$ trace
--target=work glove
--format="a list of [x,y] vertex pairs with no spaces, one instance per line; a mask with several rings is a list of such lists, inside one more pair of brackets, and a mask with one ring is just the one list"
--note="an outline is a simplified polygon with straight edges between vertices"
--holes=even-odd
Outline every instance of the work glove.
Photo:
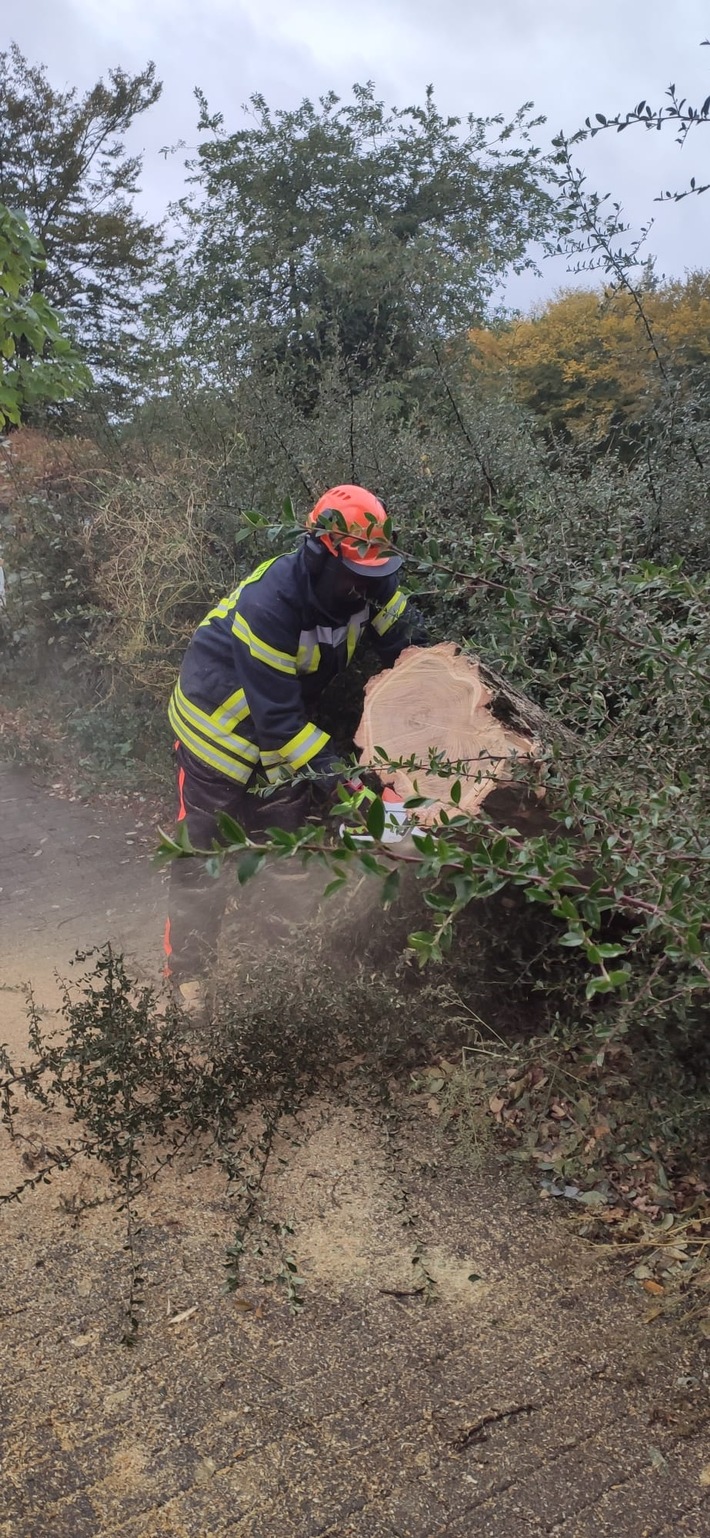
[[317,795],[327,799],[336,796],[338,785],[343,785],[349,795],[365,790],[379,795],[384,787],[376,772],[369,767],[357,768],[348,773],[341,757],[331,754],[321,760],[315,767],[316,777],[313,787]]
[[425,617],[421,611],[410,601],[407,606],[405,617],[409,627],[409,646],[428,647],[434,644],[430,635]]
[[358,792],[364,789],[377,795],[381,794],[384,787],[383,783],[376,771],[369,766],[356,772],[344,782],[346,788],[352,793]]

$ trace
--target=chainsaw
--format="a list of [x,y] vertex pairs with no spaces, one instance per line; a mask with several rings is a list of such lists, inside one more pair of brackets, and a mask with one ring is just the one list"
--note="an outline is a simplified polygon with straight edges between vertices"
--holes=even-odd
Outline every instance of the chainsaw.
[[[383,802],[385,815],[383,832],[379,841],[383,843],[396,843],[401,841],[417,827],[416,819],[395,790],[387,785],[376,791],[364,785],[360,780],[353,779],[346,782],[346,787],[353,795],[353,806],[367,815],[368,807],[378,798]],[[355,833],[350,825],[342,823],[339,828],[339,837],[347,831],[357,844],[372,844],[376,840],[367,832]]]

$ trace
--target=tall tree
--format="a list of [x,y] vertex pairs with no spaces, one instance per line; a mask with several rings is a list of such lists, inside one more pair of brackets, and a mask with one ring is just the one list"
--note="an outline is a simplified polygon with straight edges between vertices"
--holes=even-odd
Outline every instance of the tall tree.
[[44,67],[31,65],[14,43],[8,52],[0,53],[0,201],[23,215],[44,250],[45,266],[34,268],[33,287],[63,314],[73,337],[103,383],[120,389],[135,362],[141,314],[161,243],[160,231],[136,212],[135,202],[142,159],[128,154],[124,138],[134,119],[156,102],[162,90],[152,63],[134,77],[117,68],[81,96],[76,89],[54,90]]
[[504,270],[530,264],[529,245],[548,229],[553,216],[544,158],[531,142],[532,120],[528,103],[511,123],[469,116],[465,122],[440,114],[430,88],[422,106],[387,110],[370,85],[355,86],[352,100],[344,103],[332,92],[315,105],[306,98],[295,111],[271,110],[262,95],[251,97],[251,122],[229,133],[220,114],[212,114],[199,91],[201,143],[188,171],[195,190],[180,205],[186,229],[176,268],[183,312],[197,352],[229,349],[240,358],[284,360],[317,374],[325,358],[339,352],[356,373],[385,365],[397,376],[416,356],[423,322],[443,336],[480,313]]
[[59,320],[43,295],[37,291],[37,283],[44,266],[41,248],[23,219],[0,204],[0,431],[9,426],[19,426],[24,409],[45,401],[56,401],[78,393],[90,384],[90,374],[62,332]]
[[529,317],[511,321],[495,330],[476,329],[471,334],[477,366],[497,383],[503,375],[511,382],[516,394],[557,429],[575,434],[589,432],[603,441],[613,429],[624,440],[645,422],[647,426],[667,394],[667,384],[673,390],[675,411],[691,400],[694,413],[708,414],[706,402],[710,372],[710,274],[699,272],[662,284],[649,280],[640,291],[654,345],[641,322],[632,296],[623,289],[575,289],[563,291]]

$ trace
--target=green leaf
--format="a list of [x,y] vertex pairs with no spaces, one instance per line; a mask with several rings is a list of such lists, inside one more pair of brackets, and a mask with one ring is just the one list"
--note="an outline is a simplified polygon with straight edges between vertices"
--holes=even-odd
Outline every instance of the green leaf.
[[243,885],[261,871],[266,859],[266,855],[256,849],[250,849],[238,857],[237,872],[239,884]]
[[153,855],[153,862],[156,866],[161,867],[170,863],[182,853],[180,846],[174,839],[163,833]]
[[293,850],[298,848],[298,839],[296,834],[290,833],[279,827],[268,827],[267,832],[268,836],[272,843],[284,850]]
[[373,853],[369,852],[360,845],[358,848],[358,862],[362,868],[372,875],[381,875],[382,869],[377,858]]
[[227,813],[223,811],[218,811],[215,818],[219,831],[228,844],[232,846],[243,847],[248,841],[244,829]]
[[381,797],[377,796],[372,802],[366,818],[366,824],[367,830],[372,838],[379,841],[382,837],[385,827],[386,815],[384,803]]
[[191,842],[189,834],[186,820],[183,820],[177,824],[174,836],[174,841],[181,854],[188,855],[194,854],[194,847]]
[[426,931],[417,931],[409,934],[408,939],[408,944],[416,948],[425,948],[430,949],[435,943],[432,934]]
[[589,979],[586,986],[586,997],[589,1001],[597,994],[602,993],[606,993],[612,990],[613,985],[608,977],[600,976],[596,976]]

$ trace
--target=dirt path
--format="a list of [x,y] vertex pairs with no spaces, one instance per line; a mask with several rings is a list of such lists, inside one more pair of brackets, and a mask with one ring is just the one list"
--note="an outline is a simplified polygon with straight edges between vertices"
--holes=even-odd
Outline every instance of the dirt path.
[[124,946],[128,954],[155,971],[160,948],[164,880],[149,863],[155,839],[147,817],[114,816],[107,810],[94,810],[37,787],[25,772],[0,767],[0,988],[0,1019],[6,1034],[22,1028],[23,1010],[14,1008],[10,997],[30,978],[43,1005],[57,1000],[54,969],[66,969],[74,952],[113,937]]
[[[232,1218],[217,1176],[185,1165],[157,1184],[142,1207],[147,1316],[134,1349],[118,1344],[120,1309],[127,1285],[121,1219],[104,1206],[71,1223],[72,1202],[102,1188],[92,1174],[71,1172],[23,1203],[2,1209],[0,1328],[0,1446],[4,1459],[0,1508],[1,1538],[470,1538],[706,1538],[710,1528],[710,1440],[707,1427],[707,1377],[699,1346],[663,1320],[645,1322],[649,1299],[515,1182],[508,1171],[453,1172],[429,1124],[413,1123],[395,1154],[367,1108],[324,1103],[314,1107],[270,1179],[268,1207],[293,1225],[288,1240],[307,1283],[305,1308],[292,1317],[278,1284],[263,1285],[264,1265],[252,1256],[240,1302],[223,1291],[224,1246],[230,1242]],[[0,772],[0,1038],[21,1044],[25,1024],[19,985],[30,978],[44,1008],[57,1005],[53,968],[65,969],[75,946],[114,938],[150,972],[159,949],[163,890],[149,864],[150,832],[121,817],[52,798],[14,770]],[[412,1294],[413,1254],[419,1246],[436,1287],[431,1306]],[[22,1161],[0,1134],[4,1180],[14,1181]],[[52,1134],[34,1112],[34,1136]]]

